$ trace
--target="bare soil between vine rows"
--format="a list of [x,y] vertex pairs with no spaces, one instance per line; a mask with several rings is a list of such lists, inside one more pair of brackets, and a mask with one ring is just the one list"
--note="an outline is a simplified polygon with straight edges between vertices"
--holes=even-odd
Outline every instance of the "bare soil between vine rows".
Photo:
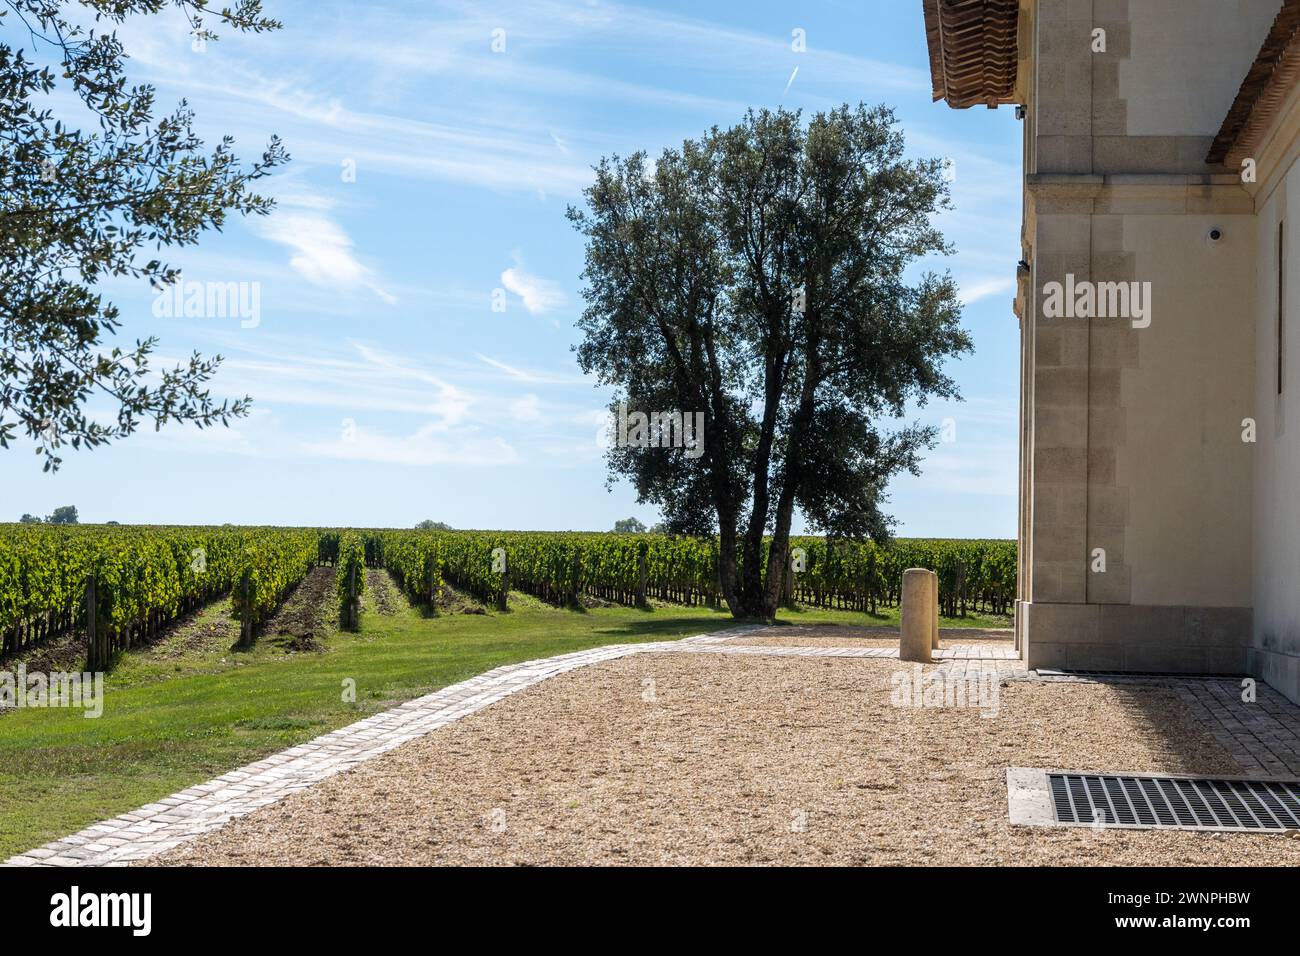
[[325,650],[322,638],[336,624],[337,612],[335,596],[336,579],[334,567],[314,567],[288,596],[281,608],[264,623],[261,629],[261,638],[269,640],[272,645],[293,652],[313,652]]

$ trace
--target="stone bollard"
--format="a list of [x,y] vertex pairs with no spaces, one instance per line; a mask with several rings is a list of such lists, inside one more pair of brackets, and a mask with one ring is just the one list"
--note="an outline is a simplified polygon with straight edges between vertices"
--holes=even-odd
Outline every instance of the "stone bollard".
[[940,649],[939,628],[939,589],[937,573],[929,571],[931,587],[930,607],[932,611],[932,650]]
[[936,632],[937,620],[933,573],[925,569],[912,568],[904,571],[902,587],[900,650],[900,660],[927,663],[932,661],[931,648]]

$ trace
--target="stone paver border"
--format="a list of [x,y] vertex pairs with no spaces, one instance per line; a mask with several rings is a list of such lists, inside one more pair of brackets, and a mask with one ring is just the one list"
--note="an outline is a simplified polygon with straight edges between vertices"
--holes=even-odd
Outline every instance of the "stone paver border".
[[549,658],[502,666],[374,715],[119,816],[94,824],[81,831],[5,860],[3,866],[122,866],[163,852],[290,795],[553,676],[585,666],[640,653],[671,650],[698,642],[749,633],[756,628],[750,626],[674,641],[608,645]]
[[[3,866],[120,866],[159,854],[425,734],[556,675],[590,665],[643,653],[695,653],[754,656],[898,659],[896,648],[808,647],[734,644],[734,639],[770,629],[754,624],[672,641],[609,645],[548,658],[506,665],[354,723],[119,816],[4,861]],[[1255,704],[1240,701],[1240,689],[1233,681],[1181,681],[1174,676],[1142,680],[1176,690],[1190,710],[1247,773],[1300,774],[1300,709],[1261,681]],[[1002,679],[1052,680],[1027,671],[1012,649],[959,645],[935,653],[938,674],[950,679],[973,679],[991,673]]]
[[[1300,708],[1263,681],[1238,677],[1184,677],[1176,674],[1160,675],[1086,675],[1052,671],[1043,674],[1031,671],[1019,676],[1023,679],[1047,682],[1098,683],[1132,687],[1157,686],[1170,689],[1178,695],[1193,716],[1233,758],[1245,774],[1257,776],[1300,777]],[[1254,696],[1254,700],[1244,699],[1247,685]]]
[[1239,681],[1190,681],[1177,683],[1176,690],[1195,718],[1207,727],[1215,738],[1247,773],[1275,776],[1300,776],[1300,709],[1280,693],[1261,681],[1253,681],[1254,702],[1242,701],[1243,687]]
[[[699,643],[679,649],[697,653],[714,653],[768,656],[811,656],[896,659],[900,656],[898,648],[836,646],[832,647],[819,647],[735,644],[727,643]],[[991,647],[973,644],[960,644],[953,647],[931,651],[934,661],[957,660],[1006,661],[1015,662],[1020,660],[1019,653],[1010,647]]]

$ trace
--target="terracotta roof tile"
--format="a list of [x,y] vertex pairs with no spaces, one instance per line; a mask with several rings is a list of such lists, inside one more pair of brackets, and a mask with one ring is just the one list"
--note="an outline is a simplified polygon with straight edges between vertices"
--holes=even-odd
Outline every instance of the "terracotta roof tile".
[[951,107],[963,108],[978,104],[993,106],[1014,102],[1017,67],[1018,0],[923,0],[934,100],[944,99]]
[[1300,43],[1296,43],[1300,27],[1300,0],[1284,0],[1272,27],[1236,96],[1206,158],[1207,164],[1239,166],[1242,159],[1252,155],[1269,130],[1284,99],[1300,78]]

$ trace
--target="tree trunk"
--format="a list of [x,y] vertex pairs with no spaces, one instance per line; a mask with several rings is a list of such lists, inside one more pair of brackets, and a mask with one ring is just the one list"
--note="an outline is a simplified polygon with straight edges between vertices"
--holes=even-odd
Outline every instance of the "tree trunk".
[[793,608],[795,604],[795,572],[791,555],[788,553],[782,566],[784,573],[782,584],[783,602],[786,607]]
[[745,618],[764,617],[763,582],[761,562],[763,529],[761,519],[756,530],[751,528],[744,537],[742,558],[741,607]]
[[719,533],[718,574],[718,585],[721,596],[734,618],[744,618],[737,588],[738,583],[736,515],[732,503],[725,499],[718,507]]
[[785,573],[789,573],[790,550],[789,545],[790,515],[786,514],[783,518],[778,512],[778,523],[768,551],[768,570],[762,596],[762,617],[767,621],[775,618],[781,603]]

